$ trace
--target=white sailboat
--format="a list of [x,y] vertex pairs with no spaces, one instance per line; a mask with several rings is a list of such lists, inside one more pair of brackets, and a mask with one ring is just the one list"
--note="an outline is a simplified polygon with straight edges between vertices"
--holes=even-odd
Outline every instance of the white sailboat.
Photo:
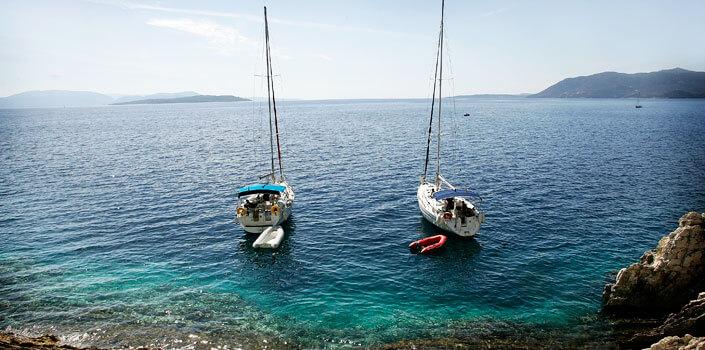
[[[262,233],[267,229],[268,236],[266,241],[271,243],[262,247],[276,248],[284,234],[283,230],[279,226],[288,219],[292,211],[294,200],[294,194],[293,190],[286,180],[283,170],[278,118],[274,89],[267,17],[267,10],[264,6],[265,34],[266,70],[268,96],[269,130],[271,173],[259,178],[268,181],[251,184],[238,189],[238,203],[236,212],[237,220],[244,230],[249,233]],[[277,162],[275,167],[275,142],[276,148]]]
[[[444,1],[442,1],[441,21],[434,76],[433,93],[427,141],[426,155],[423,174],[420,179],[420,183],[417,193],[417,197],[419,208],[424,218],[439,228],[466,237],[471,237],[477,234],[484,219],[484,214],[479,207],[479,203],[474,199],[479,197],[476,193],[467,189],[456,188],[442,177],[440,169],[441,145],[441,133],[443,66],[444,14]],[[427,181],[427,176],[431,143],[435,103],[438,99],[437,113],[436,174],[433,182]]]

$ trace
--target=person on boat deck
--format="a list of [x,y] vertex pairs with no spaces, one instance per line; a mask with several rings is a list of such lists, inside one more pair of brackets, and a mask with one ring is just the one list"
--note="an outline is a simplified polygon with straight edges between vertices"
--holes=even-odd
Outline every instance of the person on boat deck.
[[464,201],[460,201],[460,202],[457,207],[458,207],[458,212],[461,219],[461,224],[465,224],[466,220],[466,217],[468,217],[471,215],[468,215],[468,208]]
[[463,203],[462,214],[466,217],[471,217],[475,216],[475,212],[474,209],[469,207]]
[[466,216],[471,217],[475,216],[476,214],[475,210],[473,208],[469,208],[469,206],[466,211]]
[[449,211],[454,209],[454,199],[452,198],[447,198],[446,201],[446,210]]

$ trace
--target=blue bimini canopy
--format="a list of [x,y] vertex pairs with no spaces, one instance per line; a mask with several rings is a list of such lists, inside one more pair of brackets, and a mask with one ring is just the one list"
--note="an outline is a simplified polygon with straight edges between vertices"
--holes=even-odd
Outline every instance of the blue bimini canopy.
[[246,195],[262,193],[279,194],[285,191],[286,187],[281,185],[267,184],[253,184],[247,186],[241,187],[238,191],[238,197]]
[[480,198],[478,199],[482,200],[480,196],[477,192],[469,190],[459,189],[452,190],[451,188],[447,190],[442,190],[437,192],[433,194],[434,199],[439,200],[455,197]]

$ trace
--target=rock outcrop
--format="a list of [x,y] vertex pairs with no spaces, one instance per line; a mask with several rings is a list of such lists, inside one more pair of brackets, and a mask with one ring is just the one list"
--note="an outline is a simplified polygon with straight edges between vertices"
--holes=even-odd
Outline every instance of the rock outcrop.
[[60,340],[58,337],[51,335],[46,335],[39,337],[28,337],[11,333],[0,332],[0,349],[27,350],[31,349],[76,350],[82,350],[79,348],[60,344]]
[[659,339],[671,335],[682,335],[686,334],[705,335],[705,292],[699,294],[698,298],[689,302],[680,311],[670,314],[660,326],[648,332],[641,333],[634,336],[628,343],[638,345],[643,345],[650,344]]
[[608,284],[605,288],[603,310],[608,313],[624,315],[629,314],[640,314],[663,315],[677,310],[702,291],[705,284],[705,214],[690,212],[680,218],[678,228],[660,240],[656,249],[644,253],[639,262],[619,271],[614,284]]
[[666,337],[657,342],[650,346],[649,350],[701,350],[705,349],[705,337],[694,337],[686,333],[683,337],[673,336]]

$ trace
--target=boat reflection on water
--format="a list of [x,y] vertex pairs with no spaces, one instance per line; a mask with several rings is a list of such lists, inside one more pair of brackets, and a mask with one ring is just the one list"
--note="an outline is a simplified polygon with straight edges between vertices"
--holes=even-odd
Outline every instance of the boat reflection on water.
[[[443,246],[443,250],[436,254],[434,254],[434,259],[455,260],[462,260],[473,259],[480,252],[482,248],[478,240],[474,237],[463,237],[446,233],[429,222],[422,217],[419,217],[419,225],[417,226],[419,235],[412,240],[416,240],[440,234],[443,234],[447,236],[447,240]],[[420,256],[422,259],[424,256]]]

